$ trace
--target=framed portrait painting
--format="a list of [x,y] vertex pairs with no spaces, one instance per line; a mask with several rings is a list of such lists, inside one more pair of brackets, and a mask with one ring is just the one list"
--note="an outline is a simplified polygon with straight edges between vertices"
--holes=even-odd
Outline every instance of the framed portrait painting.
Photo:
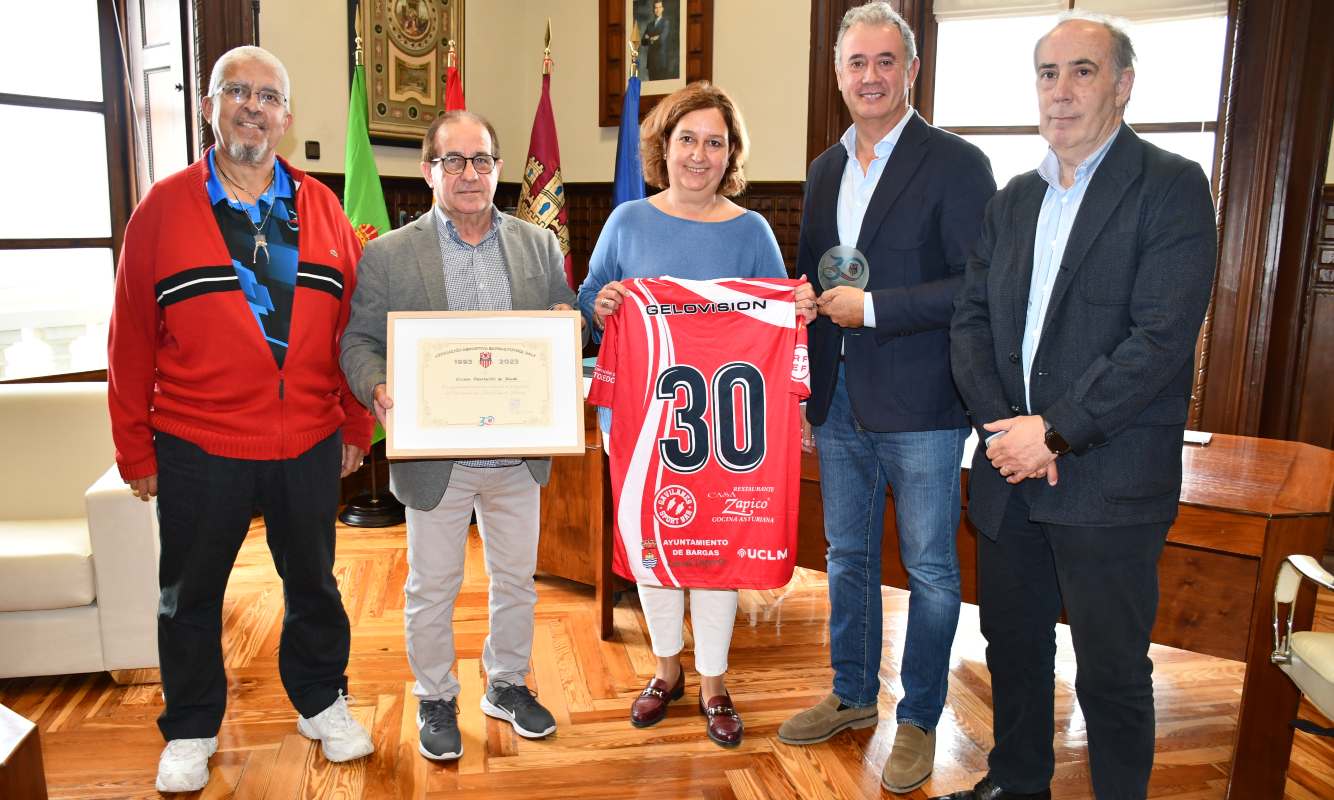
[[462,80],[464,61],[463,0],[349,0],[350,11],[354,14],[355,34],[361,36],[365,68],[369,133],[373,139],[419,143],[433,119],[445,110],[445,93],[451,43],[454,49],[455,63]]
[[637,52],[638,72],[641,82],[640,119],[664,96],[695,80],[710,79],[712,69],[713,0],[600,0],[600,20],[599,123],[602,127],[619,125],[622,98],[630,70],[632,48]]
[[637,47],[639,71],[643,91],[652,94],[670,93],[684,84],[683,66],[685,59],[680,0],[627,0],[627,19],[631,20],[631,41],[638,32],[638,41],[629,42]]

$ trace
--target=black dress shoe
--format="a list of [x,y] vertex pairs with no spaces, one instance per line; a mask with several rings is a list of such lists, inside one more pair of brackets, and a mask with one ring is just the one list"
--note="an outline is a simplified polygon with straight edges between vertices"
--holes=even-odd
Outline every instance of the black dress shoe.
[[973,789],[960,791],[932,798],[932,800],[1051,800],[1051,794],[1049,789],[1034,793],[1019,793],[1007,791],[994,784],[988,776],[983,778]]

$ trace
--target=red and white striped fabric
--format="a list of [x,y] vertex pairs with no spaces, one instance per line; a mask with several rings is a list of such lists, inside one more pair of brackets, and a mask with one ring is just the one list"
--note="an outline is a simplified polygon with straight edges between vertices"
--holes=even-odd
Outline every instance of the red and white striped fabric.
[[613,568],[621,576],[647,585],[703,588],[777,588],[789,582],[795,562],[800,457],[800,400],[810,394],[805,324],[794,306],[795,279],[724,279],[705,281],[662,278],[624,280],[629,295],[617,313],[609,316],[589,396],[590,403],[611,408],[610,461],[616,528]]

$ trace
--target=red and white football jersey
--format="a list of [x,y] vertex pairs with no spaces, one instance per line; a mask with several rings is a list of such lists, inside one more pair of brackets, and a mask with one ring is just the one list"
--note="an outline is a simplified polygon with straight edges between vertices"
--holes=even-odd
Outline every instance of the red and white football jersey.
[[662,278],[624,280],[629,295],[617,313],[609,316],[589,396],[590,403],[611,408],[610,467],[615,508],[614,570],[621,576],[646,585],[709,588],[777,588],[789,582],[796,558],[800,458],[800,400],[810,395],[806,325],[794,307],[795,279],[725,279],[706,281]]

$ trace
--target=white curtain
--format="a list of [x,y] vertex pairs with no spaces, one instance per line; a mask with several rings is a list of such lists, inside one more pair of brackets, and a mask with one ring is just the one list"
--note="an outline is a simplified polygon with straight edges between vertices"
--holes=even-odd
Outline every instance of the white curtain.
[[978,18],[991,18],[1009,16],[1034,16],[1060,13],[1068,8],[1067,0],[934,0],[934,13],[938,21]]
[[1148,21],[1160,21],[1217,16],[1225,16],[1227,9],[1227,0],[1076,0],[1075,5],[1076,9],[1121,17],[1135,22]]
[[[1156,21],[1225,15],[1227,7],[1227,0],[1074,0],[1076,9],[1122,17],[1134,21]],[[934,11],[937,20],[948,20],[1058,14],[1070,8],[1067,0],[935,0]]]

